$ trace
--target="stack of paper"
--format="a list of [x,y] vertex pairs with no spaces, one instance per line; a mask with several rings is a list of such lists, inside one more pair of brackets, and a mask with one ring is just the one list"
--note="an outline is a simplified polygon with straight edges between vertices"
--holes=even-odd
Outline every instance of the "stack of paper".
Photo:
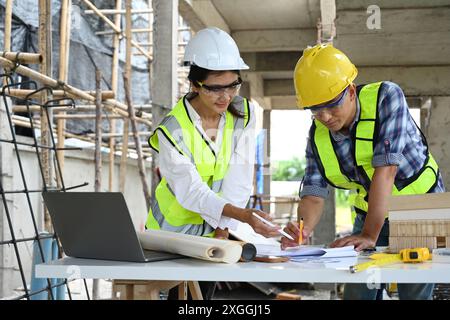
[[229,231],[231,235],[240,240],[243,241],[254,244],[254,245],[261,244],[269,245],[280,246],[280,243],[274,238],[267,238],[255,232],[250,225],[237,221],[235,230],[230,229]]

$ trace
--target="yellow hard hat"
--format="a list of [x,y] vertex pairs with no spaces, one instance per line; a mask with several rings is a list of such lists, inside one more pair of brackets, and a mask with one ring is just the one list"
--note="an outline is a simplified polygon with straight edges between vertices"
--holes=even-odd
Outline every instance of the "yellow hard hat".
[[297,63],[294,72],[294,83],[297,99],[297,106],[302,109],[315,106],[332,100],[348,86],[353,82],[357,75],[357,69],[344,53],[334,47],[330,44],[320,44],[305,49],[302,56]]

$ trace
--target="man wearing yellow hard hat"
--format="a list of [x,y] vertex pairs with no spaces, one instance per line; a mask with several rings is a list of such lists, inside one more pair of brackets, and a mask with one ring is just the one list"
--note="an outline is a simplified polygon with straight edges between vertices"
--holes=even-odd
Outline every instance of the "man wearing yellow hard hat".
[[[320,219],[328,192],[327,186],[349,190],[356,190],[356,195],[352,204],[357,214],[355,220],[352,235],[334,241],[330,246],[337,247],[353,245],[357,251],[378,246],[388,246],[389,224],[387,217],[387,200],[390,195],[419,194],[445,191],[438,166],[431,154],[424,136],[412,118],[403,92],[397,84],[385,81],[356,86],[354,82],[358,72],[356,68],[344,53],[329,44],[319,44],[304,51],[295,68],[294,81],[299,108],[310,110],[314,119],[310,128],[306,154],[307,164],[300,193],[298,215],[304,220],[303,239],[307,239]],[[434,284],[398,284],[399,299],[431,299]],[[376,299],[378,293],[376,289],[369,289],[366,284],[346,284],[344,291],[344,299]],[[299,229],[297,223],[289,223],[285,230],[295,238],[299,239]],[[282,237],[282,247],[296,246],[296,242]]]

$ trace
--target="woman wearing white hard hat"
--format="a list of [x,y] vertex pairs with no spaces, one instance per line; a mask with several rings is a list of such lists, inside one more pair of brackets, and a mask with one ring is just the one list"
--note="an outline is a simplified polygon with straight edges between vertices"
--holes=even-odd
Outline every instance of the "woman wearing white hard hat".
[[234,229],[239,221],[249,224],[258,233],[267,237],[277,236],[279,227],[272,227],[262,222],[254,216],[253,212],[266,219],[271,219],[267,213],[245,208],[251,193],[253,177],[255,142],[254,132],[255,118],[252,104],[238,94],[241,85],[240,70],[249,69],[240,56],[236,43],[227,33],[217,28],[207,28],[198,32],[186,46],[184,62],[190,66],[188,78],[191,84],[191,92],[178,101],[169,114],[165,117],[149,139],[150,146],[159,153],[161,180],[155,191],[155,200],[147,218],[146,229],[159,229],[200,236],[228,238],[228,228]]

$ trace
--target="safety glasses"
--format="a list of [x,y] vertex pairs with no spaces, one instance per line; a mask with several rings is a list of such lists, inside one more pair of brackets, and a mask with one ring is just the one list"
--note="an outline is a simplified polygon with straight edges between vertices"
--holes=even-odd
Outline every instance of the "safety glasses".
[[309,109],[314,117],[321,116],[324,112],[328,112],[330,113],[340,108],[343,104],[345,98],[347,94],[349,87],[347,87],[341,95],[341,96],[334,100],[335,101],[328,102],[325,104],[320,105],[309,108]]
[[236,95],[239,90],[242,84],[242,79],[238,77],[238,80],[228,85],[223,86],[217,85],[207,85],[202,82],[197,81],[197,83],[201,88],[205,94],[210,95],[217,96],[221,96],[225,94],[226,93],[229,95]]

